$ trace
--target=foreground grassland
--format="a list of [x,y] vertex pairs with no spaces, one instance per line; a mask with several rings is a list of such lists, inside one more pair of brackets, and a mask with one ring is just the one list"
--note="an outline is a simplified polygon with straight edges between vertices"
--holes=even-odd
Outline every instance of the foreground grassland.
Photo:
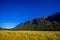
[[8,31],[0,30],[0,40],[60,40],[60,31]]

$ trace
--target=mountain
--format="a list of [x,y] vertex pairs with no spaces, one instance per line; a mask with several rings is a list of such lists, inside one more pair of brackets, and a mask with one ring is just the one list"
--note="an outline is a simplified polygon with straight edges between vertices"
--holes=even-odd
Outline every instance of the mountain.
[[42,31],[60,31],[60,12],[58,12],[50,16],[46,16],[39,18],[35,18],[25,22],[26,23],[22,23],[16,26],[14,29],[21,30],[29,30]]

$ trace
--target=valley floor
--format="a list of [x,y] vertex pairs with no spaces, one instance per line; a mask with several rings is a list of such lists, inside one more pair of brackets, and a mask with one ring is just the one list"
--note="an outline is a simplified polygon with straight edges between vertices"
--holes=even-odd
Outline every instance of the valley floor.
[[4,30],[0,30],[0,40],[60,40],[60,31],[10,31]]

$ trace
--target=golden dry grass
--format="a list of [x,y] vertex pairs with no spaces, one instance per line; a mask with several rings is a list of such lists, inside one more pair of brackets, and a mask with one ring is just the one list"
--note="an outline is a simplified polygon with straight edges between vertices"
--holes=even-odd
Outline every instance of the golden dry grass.
[[7,31],[1,30],[0,33],[0,40],[60,40],[60,31]]

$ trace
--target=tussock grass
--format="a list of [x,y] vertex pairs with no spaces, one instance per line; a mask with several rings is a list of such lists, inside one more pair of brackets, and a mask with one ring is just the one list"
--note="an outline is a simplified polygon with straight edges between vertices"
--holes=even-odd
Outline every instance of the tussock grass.
[[4,30],[6,31],[2,30],[0,32],[0,40],[60,40],[60,31],[8,31]]

